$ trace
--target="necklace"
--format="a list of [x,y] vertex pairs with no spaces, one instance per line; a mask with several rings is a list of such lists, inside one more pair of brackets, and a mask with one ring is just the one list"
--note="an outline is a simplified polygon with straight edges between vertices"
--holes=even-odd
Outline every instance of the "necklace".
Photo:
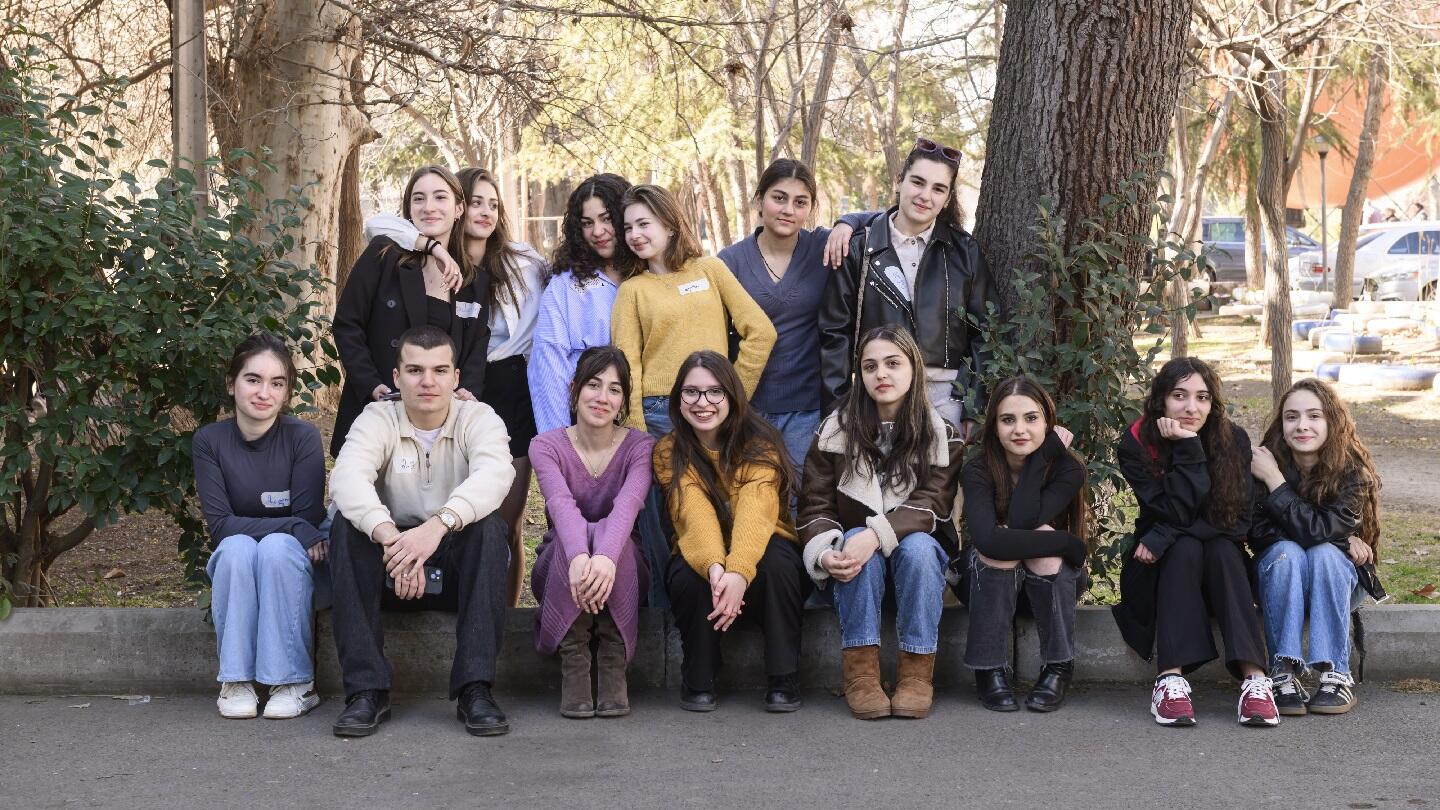
[[[778,273],[774,270],[770,263],[757,239],[757,251],[760,255],[763,263],[768,273],[775,283],[781,283],[784,274]],[[793,259],[793,248],[792,246],[791,258]],[[788,273],[788,262],[786,269]]]
[[[613,451],[625,434],[625,429],[618,426],[612,428],[611,437],[605,446],[596,450],[584,448],[579,435],[578,426],[572,426],[566,430],[573,446],[591,478],[599,478],[603,473],[613,455]],[[591,462],[594,455],[595,461]]]

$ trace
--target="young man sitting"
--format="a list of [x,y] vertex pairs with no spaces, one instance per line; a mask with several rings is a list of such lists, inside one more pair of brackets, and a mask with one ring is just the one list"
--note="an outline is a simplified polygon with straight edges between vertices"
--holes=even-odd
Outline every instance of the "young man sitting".
[[401,399],[370,403],[352,425],[330,476],[330,494],[342,517],[333,523],[330,554],[334,588],[334,629],[347,703],[332,729],[337,736],[368,736],[388,717],[392,670],[384,655],[380,610],[385,606],[457,611],[457,646],[450,677],[449,698],[458,700],[457,713],[471,735],[486,736],[508,733],[508,721],[490,694],[504,620],[508,555],[508,527],[495,511],[508,491],[514,474],[505,425],[487,404],[453,398],[458,379],[452,338],[433,326],[411,328],[400,337],[393,378]]

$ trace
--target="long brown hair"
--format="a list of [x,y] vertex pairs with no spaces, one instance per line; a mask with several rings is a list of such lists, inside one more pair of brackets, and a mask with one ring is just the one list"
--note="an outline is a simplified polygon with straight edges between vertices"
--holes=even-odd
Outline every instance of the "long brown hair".
[[[1031,400],[1040,407],[1047,431],[1053,430],[1056,425],[1056,406],[1050,395],[1037,383],[1024,375],[1007,378],[992,391],[986,410],[981,443],[984,462],[994,488],[996,514],[1002,518],[1007,514],[1014,486],[1008,460],[999,435],[999,408],[1004,399],[1011,396],[1020,396]],[[1087,540],[1088,506],[1086,497],[1087,489],[1083,486],[1052,527],[1072,533],[1083,541]],[[1066,452],[1085,470],[1084,461],[1071,449]]]
[[[623,237],[623,216],[622,197],[631,184],[624,178],[613,173],[600,173],[588,177],[572,192],[567,201],[565,214],[562,221],[560,242],[553,253],[550,274],[557,275],[568,270],[572,273],[572,280],[578,289],[602,272],[606,264],[618,265],[628,248]],[[615,252],[608,262],[597,254],[585,239],[582,224],[584,204],[591,199],[598,199],[610,217],[614,234]]]
[[[478,182],[488,182],[496,192],[497,206],[494,230],[486,240],[484,255],[476,268],[490,277],[488,304],[493,310],[503,302],[516,302],[516,281],[522,256],[511,244],[508,218],[498,182],[489,170],[477,167],[468,167],[458,172],[458,185],[464,189],[466,206]],[[461,231],[466,230],[462,224]]]
[[[880,326],[868,330],[857,345],[855,378],[838,408],[838,426],[847,438],[845,475],[865,477],[876,475],[893,488],[908,490],[928,479],[930,472],[930,450],[936,438],[925,388],[923,357],[916,341],[905,328],[897,326]],[[911,364],[913,373],[911,384],[900,404],[890,435],[889,452],[883,452],[880,446],[881,422],[876,404],[864,386],[860,366],[866,347],[879,339],[895,344]]]
[[1242,457],[1235,445],[1232,424],[1228,417],[1220,379],[1211,366],[1198,358],[1180,357],[1168,361],[1155,376],[1143,405],[1143,413],[1139,439],[1158,454],[1154,468],[1157,474],[1162,473],[1170,458],[1171,442],[1161,437],[1155,420],[1165,416],[1165,402],[1170,393],[1186,378],[1198,374],[1207,387],[1211,405],[1209,413],[1198,434],[1206,451],[1211,485],[1208,501],[1210,522],[1218,528],[1232,529],[1248,507],[1248,486],[1251,475],[1249,467],[1250,459]]
[[[734,482],[742,467],[757,465],[772,470],[777,480],[780,515],[788,513],[791,494],[797,491],[796,475],[779,432],[751,407],[739,377],[729,360],[717,352],[702,350],[693,353],[682,363],[669,396],[668,410],[673,426],[670,458],[671,476],[666,498],[673,510],[687,473],[693,470],[721,522],[722,529],[728,538],[733,522],[726,482]],[[707,369],[715,377],[729,404],[728,415],[716,433],[719,445],[718,469],[710,460],[699,437],[681,412],[681,390],[688,374],[695,368]]]
[[[411,207],[411,195],[416,184],[427,175],[439,176],[448,187],[463,211],[468,202],[461,183],[449,169],[438,165],[427,165],[419,168],[414,171],[405,185],[401,202],[401,213],[403,218],[413,223]],[[464,249],[465,228],[462,216],[453,222],[445,246],[447,251],[461,266],[466,284],[473,275],[473,269],[469,264]],[[408,251],[401,260],[406,267],[420,268],[428,257],[422,253],[414,251]]]
[[[630,187],[625,192],[621,201],[622,220],[620,237],[624,240],[624,227],[623,216],[625,209],[634,204],[644,205],[672,235],[664,253],[666,268],[672,272],[680,271],[684,264],[704,254],[694,228],[685,212],[668,190],[656,185],[643,184]],[[622,277],[629,278],[646,270],[647,262],[634,255],[629,249],[627,239],[627,250],[616,254]]]
[[1359,474],[1367,485],[1358,536],[1372,548],[1379,548],[1379,492],[1381,484],[1369,451],[1359,439],[1355,422],[1347,407],[1328,383],[1315,378],[1307,378],[1294,383],[1281,399],[1271,418],[1261,443],[1272,452],[1283,471],[1299,471],[1291,449],[1283,437],[1283,415],[1286,401],[1295,391],[1308,391],[1319,399],[1327,428],[1327,438],[1318,453],[1316,463],[1308,472],[1301,475],[1300,496],[1313,503],[1326,503],[1335,499],[1349,475]]

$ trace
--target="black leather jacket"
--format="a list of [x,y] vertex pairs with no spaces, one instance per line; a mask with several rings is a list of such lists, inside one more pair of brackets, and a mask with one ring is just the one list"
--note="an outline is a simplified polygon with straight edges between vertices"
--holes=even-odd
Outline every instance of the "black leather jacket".
[[[1282,471],[1287,482],[1257,500],[1249,535],[1250,546],[1258,553],[1282,539],[1290,540],[1306,548],[1328,542],[1348,554],[1350,535],[1359,534],[1364,505],[1372,486],[1367,477],[1358,469],[1348,470],[1338,493],[1328,504],[1312,503],[1299,494],[1300,477],[1298,471],[1291,469]],[[1263,492],[1265,485],[1261,483],[1256,486]]]
[[[874,217],[851,237],[848,255],[841,269],[830,274],[819,315],[821,345],[822,409],[828,414],[851,385],[856,335],[878,326],[897,325],[906,327],[916,338],[927,366],[958,370],[957,400],[974,391],[980,412],[962,411],[964,419],[980,419],[987,396],[980,383],[980,372],[988,358],[979,339],[979,328],[967,321],[967,315],[977,324],[986,323],[988,301],[1000,306],[990,274],[976,241],[966,232],[937,221],[918,268],[913,301],[887,277],[886,268],[898,268],[899,262],[890,240],[890,218],[897,209],[893,208]],[[863,274],[865,287],[862,300],[856,295]]]

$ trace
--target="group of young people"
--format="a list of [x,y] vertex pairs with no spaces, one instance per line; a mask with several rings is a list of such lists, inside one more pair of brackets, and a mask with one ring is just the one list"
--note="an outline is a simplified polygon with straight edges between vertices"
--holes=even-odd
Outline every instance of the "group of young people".
[[[983,255],[961,224],[954,191],[959,153],[924,138],[907,154],[889,211],[848,214],[833,229],[807,227],[818,190],[807,166],[778,159],[760,176],[754,197],[760,225],[744,240],[708,258],[678,202],[666,189],[600,173],[572,192],[552,262],[511,240],[494,178],[483,170],[418,169],[405,187],[401,214],[367,221],[371,241],[342,288],[333,329],[346,379],[333,440],[327,514],[319,431],[284,413],[296,376],[284,343],[261,333],[238,346],[225,376],[235,415],[195,434],[196,482],[215,547],[208,567],[220,657],[221,715],[252,718],[262,711],[253,683],[269,686],[265,717],[297,717],[317,705],[310,654],[314,571],[328,563],[346,704],[333,728],[339,736],[368,736],[388,717],[392,671],[382,648],[381,609],[446,609],[458,612],[450,695],[468,732],[484,736],[510,728],[491,691],[505,608],[518,600],[525,564],[518,531],[532,471],[544,499],[548,526],[533,565],[537,650],[560,657],[560,713],[575,719],[629,714],[627,679],[641,605],[669,607],[683,644],[681,707],[714,711],[726,631],[743,622],[763,632],[767,711],[798,710],[802,610],[816,598],[834,605],[840,624],[845,701],[857,719],[929,714],[942,605],[948,588],[970,607],[965,659],[986,709],[1052,711],[1062,706],[1074,670],[1074,608],[1087,583],[1087,474],[1046,390],[1024,376],[982,386],[987,358],[979,326],[998,306]],[[1274,726],[1281,714],[1342,712],[1355,704],[1348,664],[1350,611],[1378,540],[1378,480],[1345,405],[1319,380],[1296,383],[1257,450],[1226,417],[1219,378],[1202,361],[1180,357],[1162,367],[1118,455],[1141,508],[1115,614],[1128,643],[1158,666],[1150,710],[1162,725],[1194,724],[1185,673],[1217,657],[1208,616],[1219,618],[1228,669],[1242,680],[1239,721]],[[1012,687],[1010,632],[1018,610],[1035,616],[1044,668],[1023,702]],[[882,607],[893,604],[899,649],[893,693],[880,680]],[[1319,691],[1309,696],[1300,677],[1319,670]]]

